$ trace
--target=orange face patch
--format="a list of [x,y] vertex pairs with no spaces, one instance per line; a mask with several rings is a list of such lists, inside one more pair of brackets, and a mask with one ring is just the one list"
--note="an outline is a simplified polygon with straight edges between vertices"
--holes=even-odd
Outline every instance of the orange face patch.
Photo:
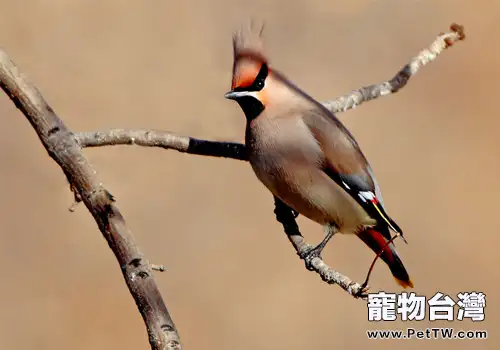
[[234,75],[231,87],[231,89],[240,88],[246,88],[252,85],[255,79],[256,75],[257,74],[242,74],[238,75]]
[[239,57],[234,63],[232,84],[231,87],[232,89],[239,88],[244,88],[252,85],[259,72],[261,67],[263,63],[262,60],[255,58],[257,57],[244,55]]

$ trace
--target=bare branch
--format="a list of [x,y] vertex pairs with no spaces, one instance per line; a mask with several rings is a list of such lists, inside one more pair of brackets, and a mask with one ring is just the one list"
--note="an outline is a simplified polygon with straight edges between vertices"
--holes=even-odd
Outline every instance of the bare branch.
[[349,93],[334,100],[323,102],[324,106],[334,113],[340,113],[356,107],[363,103],[380,97],[389,95],[397,92],[407,84],[410,78],[414,75],[424,66],[433,61],[446,49],[450,47],[456,42],[465,39],[464,28],[457,24],[451,24],[449,32],[439,35],[433,43],[429,47],[424,49],[411,59],[409,63],[404,66],[393,78],[388,81],[360,88]]
[[107,131],[83,132],[75,134],[75,137],[78,141],[81,147],[95,147],[115,145],[136,145],[148,147],[158,147],[166,149],[170,149],[185,153],[208,156],[230,158],[240,160],[247,160],[246,150],[243,144],[228,142],[221,142],[202,140],[190,137],[177,135],[166,131],[150,130],[138,130],[112,129]]
[[127,285],[135,301],[147,327],[151,348],[155,350],[181,349],[179,335],[164,303],[154,279],[151,266],[137,247],[131,232],[128,228],[112,196],[97,179],[96,173],[82,153],[79,145],[71,132],[46,102],[35,86],[28,81],[4,52],[0,49],[0,86],[25,116],[31,124],[51,158],[59,165],[66,176],[75,195],[76,202],[82,200],[93,216],[98,226],[116,257],[120,266]]

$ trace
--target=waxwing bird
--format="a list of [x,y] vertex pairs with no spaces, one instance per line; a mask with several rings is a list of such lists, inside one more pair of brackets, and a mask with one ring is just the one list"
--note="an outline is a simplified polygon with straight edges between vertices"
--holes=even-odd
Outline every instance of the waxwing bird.
[[390,229],[402,237],[402,230],[386,213],[379,188],[370,165],[353,136],[333,113],[289,81],[285,76],[271,67],[264,52],[262,28],[252,24],[243,27],[233,35],[234,64],[231,90],[224,96],[237,102],[246,116],[245,140],[251,166],[257,177],[272,194],[300,214],[322,225],[325,230],[325,239],[309,253],[319,256],[325,245],[335,233],[354,234],[385,261],[397,282],[403,288],[414,286],[391,240]]

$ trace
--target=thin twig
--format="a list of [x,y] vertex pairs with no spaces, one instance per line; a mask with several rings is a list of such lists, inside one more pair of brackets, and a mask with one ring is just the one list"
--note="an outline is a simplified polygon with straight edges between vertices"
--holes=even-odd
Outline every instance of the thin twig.
[[[74,134],[81,147],[96,147],[114,145],[137,145],[149,147],[159,147],[191,154],[229,158],[240,160],[248,160],[244,144],[228,142],[217,142],[176,135],[167,131],[111,129],[106,131],[86,132]],[[356,107],[365,102],[395,93],[407,85],[408,81],[424,66],[433,61],[447,48],[465,38],[464,28],[456,24],[451,24],[449,32],[439,35],[430,46],[422,50],[415,56],[390,80],[377,84],[366,86],[351,92],[334,100],[323,102],[324,106],[334,113],[340,113]],[[337,284],[352,296],[365,298],[368,289],[329,267],[322,259],[316,257],[306,262],[306,266],[319,274],[324,281],[330,284]],[[299,256],[303,259],[312,246],[306,243],[300,232],[292,210],[280,201],[275,199],[275,212],[277,220],[282,224],[289,239]]]
[[422,67],[433,61],[446,49],[450,47],[459,40],[465,40],[464,27],[455,23],[450,26],[450,31],[439,35],[430,46],[422,50],[415,56],[390,80],[377,84],[369,85],[353,91],[345,95],[330,101],[323,102],[324,106],[334,113],[338,113],[353,109],[363,103],[384,96],[396,93],[408,83],[409,79],[415,75]]
[[166,271],[166,268],[162,265],[151,264],[151,266],[152,270],[162,272]]
[[146,325],[149,337],[151,348],[155,350],[181,349],[179,335],[164,303],[154,279],[151,266],[139,250],[112,196],[102,185],[98,180],[92,167],[84,156],[77,141],[71,132],[44,99],[36,87],[19,71],[17,67],[8,57],[6,53],[0,50],[0,86],[31,124],[51,158],[60,166],[70,184],[71,189],[75,194],[75,202],[83,201],[93,216],[100,230],[115,255],[120,266],[127,285],[136,303]]
[[[317,273],[321,276],[322,280],[329,284],[337,284],[352,296],[359,298],[366,299],[367,297],[368,286],[364,288],[362,285],[353,281],[348,277],[335,270],[330,267],[319,257],[314,257],[309,261],[305,261],[306,264],[306,268]],[[274,196],[275,208],[274,212],[277,220],[281,223],[287,236],[301,259],[305,259],[308,252],[315,247],[307,243],[306,243],[302,235],[296,222],[295,216],[291,208]]]

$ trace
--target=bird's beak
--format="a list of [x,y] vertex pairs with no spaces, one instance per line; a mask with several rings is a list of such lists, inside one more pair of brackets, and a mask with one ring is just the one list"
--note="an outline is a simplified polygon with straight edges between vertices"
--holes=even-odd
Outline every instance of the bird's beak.
[[225,98],[233,100],[236,100],[242,97],[249,96],[251,96],[251,92],[243,91],[228,91],[224,96]]

